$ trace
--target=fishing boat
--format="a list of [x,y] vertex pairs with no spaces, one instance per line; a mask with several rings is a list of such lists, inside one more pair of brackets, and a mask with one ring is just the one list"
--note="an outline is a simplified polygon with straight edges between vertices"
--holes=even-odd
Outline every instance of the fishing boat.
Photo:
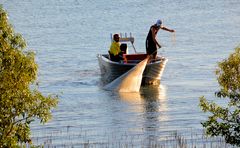
[[[101,73],[101,77],[103,84],[106,84],[111,82],[120,76],[127,72],[134,67],[140,62],[144,60],[147,56],[147,54],[143,53],[138,53],[133,45],[134,39],[130,33],[130,37],[124,36],[126,37],[122,37],[122,34],[120,40],[121,43],[125,42],[131,42],[135,52],[130,54],[129,54],[126,50],[124,55],[123,53],[123,59],[118,62],[112,61],[109,54],[98,54],[97,56],[100,68]],[[150,60],[147,64],[144,70],[142,77],[142,81],[141,85],[159,85],[165,66],[168,60],[165,57],[161,56],[156,56],[158,57],[154,60]]]

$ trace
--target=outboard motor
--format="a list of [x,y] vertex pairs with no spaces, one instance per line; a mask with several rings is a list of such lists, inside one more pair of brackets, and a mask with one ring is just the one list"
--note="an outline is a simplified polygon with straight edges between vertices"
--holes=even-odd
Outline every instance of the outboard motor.
[[120,46],[120,51],[121,49],[122,54],[128,54],[128,50],[127,45],[126,43],[122,43]]

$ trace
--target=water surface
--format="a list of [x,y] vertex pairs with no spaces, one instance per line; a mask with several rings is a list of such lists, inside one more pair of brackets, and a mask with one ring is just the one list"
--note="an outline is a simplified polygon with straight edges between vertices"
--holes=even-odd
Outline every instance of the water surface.
[[[3,7],[8,11],[10,20],[17,32],[22,33],[28,44],[28,49],[34,49],[39,67],[39,74],[40,90],[45,94],[55,93],[60,95],[60,102],[57,109],[53,110],[53,119],[48,123],[42,126],[37,123],[32,124],[33,139],[36,144],[50,143],[54,145],[64,144],[75,145],[87,141],[91,143],[98,142],[129,140],[133,143],[139,143],[145,140],[154,139],[159,140],[170,132],[175,130],[184,133],[201,130],[200,122],[206,119],[206,115],[200,111],[198,105],[200,96],[204,95],[209,99],[213,99],[218,86],[214,73],[217,63],[228,56],[240,42],[240,2],[236,0],[212,0],[200,1],[196,0],[190,1],[184,0],[180,1],[174,0],[123,0],[119,1],[113,0],[98,1],[94,0],[46,0],[36,1],[24,0],[20,1],[10,0],[3,0]],[[159,54],[163,55],[169,59],[159,87],[143,87],[139,93],[127,94],[120,94],[102,90],[100,79],[100,71],[96,57],[97,53],[106,53],[110,45],[110,33],[131,32],[135,37],[135,45],[138,52],[145,52],[145,38],[151,25],[159,18],[163,19],[163,23],[168,27],[176,30],[176,43],[171,42],[171,33],[160,31],[157,37],[163,48],[159,49]]]

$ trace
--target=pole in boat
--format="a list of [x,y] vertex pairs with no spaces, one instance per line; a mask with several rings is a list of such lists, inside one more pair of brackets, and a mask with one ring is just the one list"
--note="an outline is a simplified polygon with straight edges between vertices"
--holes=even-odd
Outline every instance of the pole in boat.
[[122,75],[108,84],[103,88],[106,90],[111,90],[121,92],[139,92],[141,85],[142,79],[142,75],[144,71],[146,66],[149,59],[149,55],[148,57],[144,59],[144,60],[139,63],[134,67],[127,72]]
[[[135,54],[136,52],[137,54],[136,49],[133,43],[135,41],[133,40],[132,39],[131,43],[135,52]],[[130,31],[130,38],[132,38],[132,33]]]

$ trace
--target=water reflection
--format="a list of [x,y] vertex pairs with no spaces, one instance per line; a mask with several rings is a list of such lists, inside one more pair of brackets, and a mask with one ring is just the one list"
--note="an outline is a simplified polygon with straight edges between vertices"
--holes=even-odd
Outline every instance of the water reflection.
[[[166,90],[165,86],[161,85],[159,86],[153,86],[143,87],[141,91],[141,96],[144,101],[145,105],[145,112],[158,112],[162,113],[167,111],[168,109],[167,103]],[[161,121],[162,120],[165,118],[161,117]]]
[[169,117],[167,113],[168,112],[168,108],[166,92],[166,88],[162,85],[158,86],[150,86],[142,87],[140,92],[138,93],[119,93],[120,98],[124,101],[129,103],[133,110],[136,112],[142,113],[142,129],[144,133],[144,135],[147,141],[152,141],[150,140],[158,139],[161,134],[162,129],[167,126],[166,125],[167,120],[168,121]]
[[161,101],[165,100],[166,96],[166,90],[165,86],[161,85],[159,86],[149,86],[141,87],[141,88],[140,92],[129,93],[119,92],[119,95],[122,100],[131,103],[139,103],[153,101]]
[[144,133],[146,141],[145,145],[148,147],[151,147],[151,141],[158,141],[158,140],[160,137],[160,135],[164,135],[159,131],[164,131],[161,129],[166,128],[165,122],[168,121],[168,116],[167,112],[168,110],[166,93],[166,89],[164,86],[160,85],[159,87],[153,86],[151,86],[147,88],[143,88],[142,91],[141,95],[144,100],[144,109],[145,107],[144,118],[145,122],[144,123]]
[[140,93],[138,92],[127,93],[125,92],[119,92],[119,96],[121,99],[122,100],[126,102],[135,104],[136,103],[142,103],[143,101],[143,100]]
[[[135,107],[137,112],[143,112],[146,114],[146,118],[149,119],[151,119],[155,114],[158,116],[154,117],[155,119],[159,121],[166,121],[168,118],[166,113],[168,110],[167,102],[166,97],[166,90],[165,86],[161,85],[159,86],[150,86],[142,87],[139,93],[119,93],[120,98],[124,101],[132,104],[136,104],[132,107]],[[137,106],[137,104],[141,106],[142,107]]]

